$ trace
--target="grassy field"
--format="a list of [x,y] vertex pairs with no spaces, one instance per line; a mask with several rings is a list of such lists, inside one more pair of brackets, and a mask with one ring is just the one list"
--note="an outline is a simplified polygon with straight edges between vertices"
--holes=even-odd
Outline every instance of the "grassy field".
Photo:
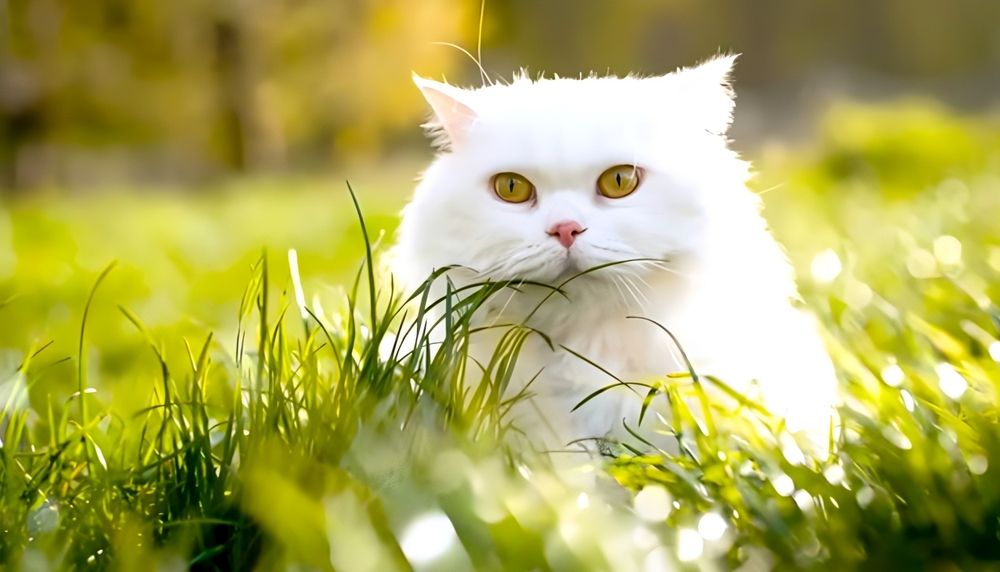
[[[677,568],[983,568],[1000,566],[1000,400],[1000,118],[960,117],[925,102],[902,102],[882,107],[843,106],[830,110],[813,143],[795,151],[769,147],[755,157],[769,221],[799,272],[803,297],[824,323],[847,397],[830,459],[804,459],[794,441],[753,404],[712,406],[694,415],[683,398],[701,389],[683,376],[662,379],[651,406],[671,421],[665,425],[647,420],[598,472],[599,494],[552,477],[544,459],[522,458],[504,448],[503,381],[526,330],[512,329],[476,392],[465,385],[460,366],[469,310],[487,291],[452,312],[450,343],[433,355],[387,350],[392,331],[434,301],[390,302],[390,284],[366,263],[366,247],[388,243],[417,164],[394,165],[350,176],[367,222],[367,243],[345,183],[339,180],[253,180],[195,193],[107,191],[75,196],[43,194],[1,206],[0,224],[0,564],[13,569],[334,569],[346,570],[575,569],[658,570]],[[679,455],[651,450],[642,436],[657,429],[677,437]],[[297,304],[287,251],[296,248],[306,309]]]

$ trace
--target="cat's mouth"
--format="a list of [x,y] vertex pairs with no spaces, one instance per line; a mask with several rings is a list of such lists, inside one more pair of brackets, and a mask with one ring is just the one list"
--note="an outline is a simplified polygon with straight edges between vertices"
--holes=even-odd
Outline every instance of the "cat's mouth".
[[577,243],[570,248],[549,249],[540,253],[535,249],[531,256],[515,255],[502,259],[486,269],[474,272],[478,277],[493,280],[525,280],[557,285],[567,281],[606,282],[621,281],[619,275],[623,273],[629,276],[637,276],[643,274],[656,267],[662,268],[665,261],[644,258],[640,255],[598,245]]
[[572,279],[576,280],[589,279],[600,279],[607,277],[601,275],[607,272],[602,272],[601,261],[595,260],[581,249],[575,247],[565,250],[557,259],[554,263],[558,271],[555,280],[559,282]]

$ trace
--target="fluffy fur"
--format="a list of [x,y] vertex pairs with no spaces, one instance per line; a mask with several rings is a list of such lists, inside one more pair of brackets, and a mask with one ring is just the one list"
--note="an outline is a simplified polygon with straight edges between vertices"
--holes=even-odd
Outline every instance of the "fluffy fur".
[[[566,287],[569,300],[555,295],[530,321],[531,326],[625,380],[644,380],[685,369],[673,342],[653,324],[626,316],[645,316],[674,333],[698,372],[716,375],[738,389],[760,397],[776,413],[786,416],[790,425],[824,434],[835,397],[835,375],[811,317],[795,308],[796,290],[789,264],[761,218],[758,196],[747,189],[749,166],[728,148],[725,133],[732,119],[733,97],[728,78],[734,57],[725,56],[659,77],[544,79],[515,78],[512,83],[465,89],[414,77],[435,113],[428,128],[441,151],[425,172],[404,214],[392,265],[394,273],[410,285],[420,284],[434,269],[457,264],[468,269],[451,271],[455,282],[520,279],[556,284],[583,270],[614,261],[649,259],[607,267],[572,281]],[[589,393],[612,382],[609,376],[563,349],[551,350],[537,337],[524,349],[512,394],[540,370],[530,389],[534,397],[514,411],[519,425],[539,445],[556,449],[575,439],[616,435],[624,418],[634,420],[642,399],[624,388],[610,391],[571,414],[570,409]],[[596,179],[606,168],[621,164],[638,165],[644,174],[638,190],[623,199],[609,199],[596,193]],[[523,294],[499,295],[481,321],[522,321],[544,292],[527,287]],[[505,170],[522,174],[537,186],[536,200],[521,204],[504,203],[492,192],[490,177]],[[545,231],[564,219],[578,221],[586,230],[568,250]],[[497,340],[488,333],[479,338],[476,350],[488,356]]]

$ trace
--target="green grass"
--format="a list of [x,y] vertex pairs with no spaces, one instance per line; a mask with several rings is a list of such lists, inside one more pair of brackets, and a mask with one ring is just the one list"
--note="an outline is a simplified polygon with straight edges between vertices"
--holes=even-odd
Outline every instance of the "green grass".
[[[847,398],[830,459],[802,460],[793,441],[755,404],[716,401],[690,410],[702,388],[681,374],[658,380],[649,409],[671,420],[666,426],[650,413],[598,474],[600,494],[558,480],[545,462],[508,450],[503,388],[519,346],[531,331],[512,327],[489,364],[466,362],[470,314],[483,299],[506,285],[488,285],[461,302],[396,292],[365,253],[372,246],[376,258],[406,191],[386,184],[410,177],[409,167],[355,182],[371,240],[366,242],[350,196],[340,181],[247,182],[208,196],[164,194],[29,199],[0,209],[0,274],[0,562],[13,569],[183,567],[226,569],[638,569],[667,561],[683,567],[775,564],[783,568],[986,568],[1000,563],[1000,436],[996,396],[1000,378],[1000,137],[996,117],[961,118],[927,104],[912,103],[883,107],[839,107],[808,151],[766,151],[757,162],[769,220],[800,273],[803,296],[824,323]],[[390,334],[420,322],[421,312],[434,303],[446,307],[448,335],[442,347],[409,353]],[[452,534],[457,539],[430,563],[408,562],[405,553]],[[307,311],[297,305],[287,249],[297,249]],[[675,436],[678,453],[658,452],[643,442],[653,430]],[[442,514],[435,529],[430,539],[412,535],[421,516]],[[463,370],[482,372],[483,384],[467,384]]]

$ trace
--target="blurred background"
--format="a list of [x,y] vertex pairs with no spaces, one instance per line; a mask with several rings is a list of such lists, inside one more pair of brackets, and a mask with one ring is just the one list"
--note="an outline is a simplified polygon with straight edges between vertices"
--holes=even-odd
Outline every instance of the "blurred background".
[[[0,319],[15,327],[0,328],[0,365],[17,363],[29,345],[55,340],[54,351],[70,352],[76,342],[83,305],[98,273],[113,260],[118,262],[89,318],[98,337],[94,368],[116,375],[146,359],[133,326],[114,307],[126,306],[156,331],[216,332],[229,341],[252,264],[266,248],[277,283],[290,285],[285,252],[297,248],[307,295],[335,308],[364,254],[358,225],[344,182],[352,181],[379,249],[391,242],[400,209],[432,152],[420,129],[427,107],[410,80],[411,71],[465,85],[481,83],[475,53],[491,76],[508,77],[518,69],[572,76],[589,72],[658,74],[701,61],[721,51],[741,53],[734,76],[738,99],[732,144],[758,167],[754,188],[763,194],[768,220],[803,277],[808,277],[818,257],[824,280],[843,269],[851,303],[870,300],[873,289],[901,304],[902,291],[920,306],[924,288],[909,281],[938,274],[932,241],[946,233],[984,264],[975,278],[1000,269],[1000,240],[995,221],[1000,212],[1000,3],[990,0],[793,1],[669,0],[486,1],[474,0],[241,0],[146,2],[127,0],[0,0]],[[884,266],[885,252],[916,253],[891,267]],[[954,263],[955,248],[943,252]]]
[[[232,175],[336,172],[341,178],[388,157],[428,154],[417,125],[424,115],[424,104],[409,80],[410,71],[469,85],[480,83],[477,66],[449,42],[476,53],[480,10],[479,0],[299,0],[288,2],[249,0],[138,2],[126,0],[0,0],[0,184],[5,195],[43,188],[77,191],[112,184],[182,187],[210,183]],[[992,107],[1000,90],[1000,4],[989,0],[793,1],[685,0],[558,1],[507,0],[487,2],[482,29],[482,62],[489,74],[508,78],[518,68],[570,76],[590,72],[659,74],[704,59],[721,50],[742,53],[735,76],[740,100],[734,134],[738,147],[752,151],[769,142],[810,136],[819,112],[840,98],[876,100],[919,94],[960,110],[977,111]]]

